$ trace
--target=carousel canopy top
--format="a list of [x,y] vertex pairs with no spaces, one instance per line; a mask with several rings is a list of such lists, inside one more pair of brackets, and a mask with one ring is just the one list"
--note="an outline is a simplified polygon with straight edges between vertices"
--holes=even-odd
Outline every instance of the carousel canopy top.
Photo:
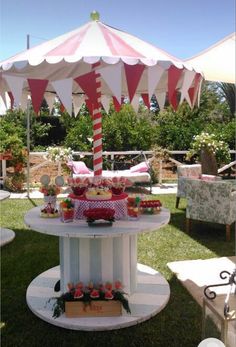
[[57,95],[67,110],[71,115],[73,102],[76,111],[81,103],[81,97],[93,98],[93,90],[96,86],[95,77],[92,71],[100,76],[101,85],[100,90],[104,108],[109,103],[105,98],[114,98],[119,105],[123,96],[128,97],[131,103],[137,107],[140,96],[149,101],[154,94],[161,108],[162,108],[167,97],[176,110],[178,102],[177,93],[181,94],[180,102],[186,99],[192,108],[197,102],[202,78],[201,72],[195,70],[188,64],[158,48],[134,36],[100,22],[98,13],[92,12],[91,20],[80,28],[48,41],[0,62],[0,94],[4,102],[5,93],[9,94],[15,105],[24,109],[27,93],[30,93],[35,112],[38,113],[43,96],[50,103],[49,99]]
[[101,60],[107,64],[115,64],[122,60],[125,64],[134,65],[142,62],[144,65],[153,66],[159,61],[175,63],[177,67],[183,67],[184,63],[177,58],[158,48],[136,37],[125,32],[100,22],[98,13],[91,13],[92,20],[78,28],[54,39],[50,40],[30,49],[20,53],[4,61],[0,62],[0,67],[5,71],[9,70],[14,71],[25,70],[27,66],[37,66],[42,64],[42,70],[45,63],[51,64],[83,62],[90,64],[95,63]]

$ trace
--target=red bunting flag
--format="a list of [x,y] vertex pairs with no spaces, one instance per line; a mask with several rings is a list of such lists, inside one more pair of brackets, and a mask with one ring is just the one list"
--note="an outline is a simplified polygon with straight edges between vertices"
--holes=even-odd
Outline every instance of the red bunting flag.
[[175,111],[176,111],[178,107],[177,93],[176,89],[173,94],[171,99],[169,101]]
[[176,111],[178,105],[177,98],[177,93],[176,88],[179,80],[183,71],[183,69],[180,69],[173,65],[171,65],[171,66],[168,70],[168,96],[169,102],[173,107]]
[[194,86],[188,89],[188,92],[191,102],[193,108],[196,102],[197,96],[198,91],[201,78],[201,74],[200,73],[196,73],[194,80]]
[[61,102],[60,107],[60,111],[62,114],[65,110],[65,108],[62,102]]
[[38,114],[39,111],[43,100],[44,93],[46,89],[48,82],[48,80],[34,79],[28,79],[28,82],[31,94],[31,97],[33,108],[36,114]]
[[144,104],[150,109],[149,95],[144,93],[141,94]]
[[13,95],[11,91],[10,92],[9,90],[8,95],[10,99],[10,109],[13,110],[14,103],[14,99]]
[[124,64],[125,71],[127,84],[130,102],[131,103],[134,96],[140,80],[143,72],[145,68],[145,65],[138,64],[136,65],[130,65]]
[[91,116],[92,116],[93,112],[93,105],[91,101],[89,100],[91,99],[85,98],[85,102]]
[[85,93],[90,100],[91,103],[95,105],[95,109],[97,106],[98,98],[99,96],[97,92],[96,78],[96,74],[97,75],[95,71],[92,71],[88,73],[80,76],[74,79],[79,85]]
[[195,105],[193,105],[194,93],[195,87],[192,87],[188,89],[188,92],[190,99],[192,107]]
[[119,112],[121,108],[121,105],[115,96],[111,97],[113,98],[113,102],[114,106],[116,112]]

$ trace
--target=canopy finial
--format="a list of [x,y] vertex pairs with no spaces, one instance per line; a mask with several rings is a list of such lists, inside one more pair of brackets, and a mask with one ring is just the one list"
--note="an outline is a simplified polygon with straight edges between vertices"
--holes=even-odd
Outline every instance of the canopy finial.
[[91,20],[95,21],[99,21],[100,17],[100,16],[99,12],[94,10],[94,11],[91,12],[90,16]]

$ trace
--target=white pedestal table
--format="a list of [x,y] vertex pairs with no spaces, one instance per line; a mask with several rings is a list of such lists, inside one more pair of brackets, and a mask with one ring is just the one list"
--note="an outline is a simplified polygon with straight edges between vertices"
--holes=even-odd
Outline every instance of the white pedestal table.
[[[0,247],[1,247],[11,242],[15,237],[15,232],[9,229],[0,227]],[[2,201],[9,198],[10,196],[10,192],[2,190],[0,190],[0,201]]]
[[[170,293],[169,286],[166,280],[155,270],[147,266],[137,263],[137,235],[140,233],[157,231],[160,227],[166,225],[170,220],[170,211],[164,208],[159,214],[151,215],[141,215],[139,220],[123,220],[115,221],[112,226],[88,226],[85,220],[76,220],[71,223],[62,223],[59,218],[40,218],[40,207],[35,207],[25,214],[25,223],[33,230],[46,234],[59,236],[60,266],[48,270],[34,279],[28,288],[26,296],[28,305],[33,312],[41,318],[55,325],[70,329],[81,330],[105,330],[116,329],[136,324],[149,318],[159,312],[168,302]],[[124,313],[119,317],[80,318],[66,319],[63,315],[56,319],[52,318],[52,311],[50,305],[45,304],[50,297],[58,296],[62,293],[54,293],[54,285],[60,278],[61,292],[67,292],[67,284],[71,282],[76,283],[80,281],[87,284],[91,279],[94,283],[121,280],[125,287],[124,289],[129,295],[128,299],[131,307],[131,315]]]

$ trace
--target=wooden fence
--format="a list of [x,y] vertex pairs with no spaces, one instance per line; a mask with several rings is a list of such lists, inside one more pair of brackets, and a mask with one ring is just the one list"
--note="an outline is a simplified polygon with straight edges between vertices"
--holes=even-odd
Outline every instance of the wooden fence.
[[[114,162],[116,161],[116,157],[123,156],[135,156],[142,155],[150,158],[154,153],[151,151],[104,151],[103,154],[104,158],[107,158],[111,163],[111,169],[114,170]],[[184,160],[187,150],[174,150],[169,152],[170,156],[169,157],[169,161],[173,163],[177,166],[184,164]],[[49,161],[45,159],[44,161],[38,164],[31,167],[30,170],[30,174],[33,174],[37,170],[46,165]],[[236,164],[236,160],[233,160],[232,162],[222,167],[218,171],[218,173],[222,173],[230,168],[233,170],[235,169],[233,168]],[[159,161],[158,180],[161,185],[163,178],[163,161],[160,159]],[[87,156],[91,156],[94,154],[91,152],[73,152],[73,155],[79,156],[79,157],[83,158]],[[6,169],[6,160],[1,160],[2,170],[2,179],[3,181],[7,174]],[[33,156],[46,157],[46,152],[30,152],[30,157]],[[58,174],[61,175],[61,162],[58,162]],[[230,150],[230,154],[236,156],[236,150]],[[178,160],[176,158],[177,156]],[[180,160],[181,157],[181,162]]]

